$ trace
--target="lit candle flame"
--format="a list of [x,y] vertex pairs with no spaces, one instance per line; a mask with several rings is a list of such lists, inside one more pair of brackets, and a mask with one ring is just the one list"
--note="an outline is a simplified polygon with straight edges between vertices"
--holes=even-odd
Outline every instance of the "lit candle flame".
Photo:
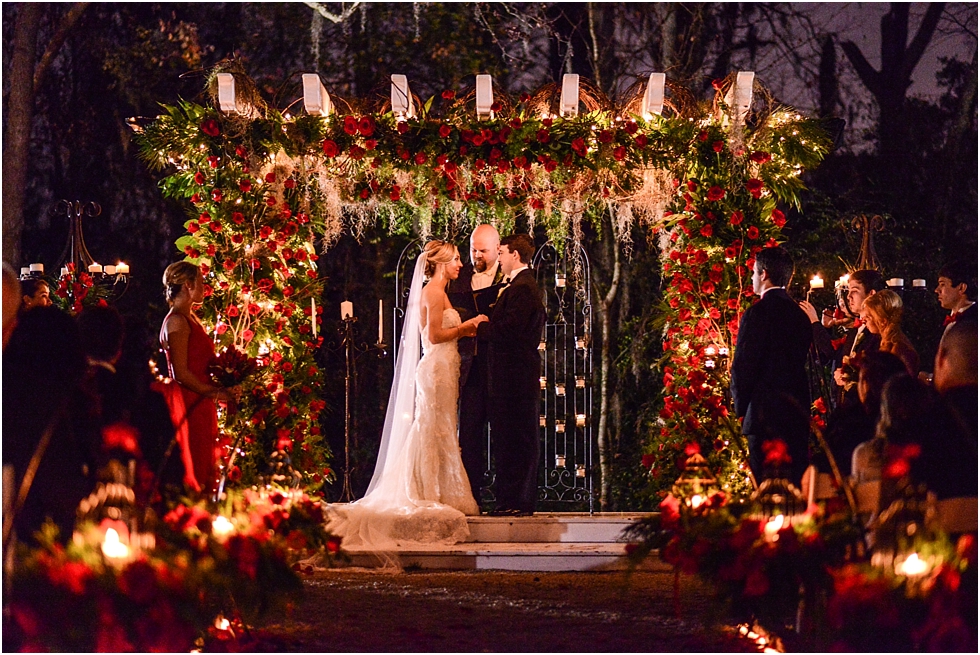
[[217,516],[212,523],[212,533],[219,537],[223,537],[235,531],[234,525],[224,516]]
[[703,504],[705,500],[704,497],[699,494],[697,494],[691,497],[691,508],[696,509]]
[[767,537],[773,537],[782,529],[785,520],[783,515],[780,514],[770,519],[766,524],[764,530]]
[[903,561],[900,567],[900,574],[908,576],[918,576],[923,574],[930,568],[927,562],[919,558],[918,553],[913,553]]
[[108,528],[101,548],[104,555],[109,558],[124,558],[128,556],[130,551],[128,546],[120,542],[118,532],[113,528]]

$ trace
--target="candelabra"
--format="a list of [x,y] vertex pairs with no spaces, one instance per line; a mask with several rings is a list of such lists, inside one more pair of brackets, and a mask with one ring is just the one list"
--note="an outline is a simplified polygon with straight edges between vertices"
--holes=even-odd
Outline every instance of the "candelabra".
[[[353,494],[350,482],[351,475],[350,454],[350,433],[352,413],[351,406],[351,387],[355,371],[354,368],[357,358],[370,351],[376,351],[379,358],[387,357],[387,344],[383,343],[380,334],[378,343],[355,342],[354,325],[358,319],[352,314],[352,308],[348,305],[342,313],[342,320],[338,330],[340,338],[339,348],[343,349],[345,361],[345,399],[344,420],[345,424],[344,445],[345,462],[343,477],[341,502],[349,502],[353,500]],[[336,345],[332,349],[339,349]]]

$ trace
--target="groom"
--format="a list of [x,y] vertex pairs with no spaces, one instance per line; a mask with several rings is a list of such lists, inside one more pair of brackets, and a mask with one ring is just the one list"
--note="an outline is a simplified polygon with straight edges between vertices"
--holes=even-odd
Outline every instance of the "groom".
[[[481,497],[481,485],[487,466],[484,456],[489,416],[487,374],[488,349],[485,344],[478,349],[476,338],[464,337],[458,340],[458,347],[461,358],[459,384],[459,439],[462,461],[471,485],[473,496],[479,505]],[[482,224],[475,229],[470,238],[470,252],[471,264],[464,265],[457,279],[451,281],[448,290],[449,299],[463,321],[480,314],[489,316],[502,288],[504,275],[498,262],[500,239],[498,232],[492,225]]]
[[497,489],[497,508],[493,515],[530,516],[535,510],[537,491],[536,471],[539,458],[538,436],[540,395],[540,356],[537,350],[545,320],[545,311],[533,271],[528,266],[534,252],[533,242],[527,234],[509,235],[501,240],[498,261],[507,281],[494,306],[489,322],[482,323],[478,328],[478,349],[488,350],[488,376],[489,418],[493,439]]

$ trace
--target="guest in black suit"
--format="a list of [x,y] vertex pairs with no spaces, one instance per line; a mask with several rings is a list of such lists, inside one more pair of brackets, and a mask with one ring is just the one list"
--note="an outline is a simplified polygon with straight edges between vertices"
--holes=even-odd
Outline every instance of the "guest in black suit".
[[977,339],[978,327],[975,321],[962,320],[956,322],[947,329],[941,341],[935,359],[934,372],[934,386],[944,400],[948,413],[972,445],[973,451],[967,456],[976,467],[976,451],[978,439],[978,360]]
[[846,329],[843,342],[835,347],[828,329],[834,319],[825,312],[823,318],[818,320],[817,311],[809,302],[804,301],[799,304],[810,318],[813,335],[813,344],[822,364],[832,364],[839,398],[846,404],[858,404],[858,400],[855,380],[845,388],[841,370],[845,358],[860,353],[878,351],[880,344],[880,335],[872,334],[858,317],[864,305],[865,300],[886,288],[883,276],[876,270],[864,269],[849,273],[846,301],[848,309],[854,320],[851,326]]
[[808,463],[809,411],[810,401],[807,375],[805,369],[807,355],[812,342],[812,331],[806,315],[784,289],[793,275],[794,264],[784,248],[765,248],[757,254],[752,279],[754,291],[761,299],[746,311],[741,321],[731,371],[731,389],[737,415],[743,419],[742,431],[746,436],[749,448],[749,466],[758,481],[763,477],[763,442],[770,439],[781,439],[786,443],[790,457],[792,481],[798,484]]
[[942,307],[950,312],[946,320],[946,326],[959,321],[971,321],[976,323],[978,319],[978,312],[975,300],[976,296],[976,287],[973,275],[976,266],[971,268],[959,262],[953,262],[945,265],[939,271],[937,287],[935,291]]
[[[481,497],[481,485],[488,467],[484,456],[489,417],[487,375],[487,348],[477,348],[477,339],[469,337],[461,337],[457,341],[461,359],[459,385],[459,439],[462,462],[469,478],[473,496],[479,505]],[[500,238],[496,229],[488,224],[482,224],[475,229],[470,238],[470,252],[471,264],[464,265],[457,279],[451,281],[447,293],[463,322],[480,314],[489,316],[503,284],[504,273],[498,262]]]
[[536,283],[535,274],[527,267],[534,253],[534,243],[527,234],[506,236],[501,242],[498,262],[510,282],[502,291],[495,305],[489,322],[481,324],[478,330],[478,348],[488,348],[489,417],[496,465],[497,505],[496,514],[529,515],[535,511],[537,491],[536,469],[540,455],[538,437],[540,394],[540,356],[537,350],[545,320],[545,314],[541,292]]

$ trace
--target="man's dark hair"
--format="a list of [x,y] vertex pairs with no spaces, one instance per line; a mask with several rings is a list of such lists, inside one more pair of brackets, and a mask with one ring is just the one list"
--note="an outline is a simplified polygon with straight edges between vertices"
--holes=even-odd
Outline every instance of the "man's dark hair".
[[21,292],[23,296],[28,296],[33,298],[41,286],[42,285],[50,287],[49,283],[45,280],[40,278],[30,278],[20,281],[21,287]]
[[500,246],[507,246],[510,252],[517,252],[522,264],[529,265],[534,254],[534,243],[530,236],[526,234],[513,234],[502,238],[500,242]]
[[96,306],[87,308],[78,316],[77,321],[82,345],[86,355],[94,359],[108,362],[113,360],[121,351],[124,333],[124,324],[119,312],[113,307],[101,307]]
[[907,370],[902,360],[895,355],[884,351],[872,350],[857,353],[851,363],[858,369],[860,378],[865,382],[866,395],[864,406],[868,414],[876,418],[880,411],[880,402],[883,389],[888,380],[896,375],[905,374]]
[[849,279],[859,283],[864,288],[865,294],[870,294],[872,291],[877,292],[887,289],[883,275],[878,271],[870,269],[862,269],[849,273]]
[[959,261],[953,261],[947,263],[939,269],[938,277],[945,277],[949,279],[954,287],[960,284],[966,284],[966,294],[969,299],[975,300],[977,288],[974,275],[975,273],[975,267],[970,267]]
[[760,271],[767,271],[771,282],[777,287],[783,287],[788,285],[794,271],[794,264],[792,259],[787,250],[782,247],[778,246],[777,247],[765,248],[756,254],[756,265]]

